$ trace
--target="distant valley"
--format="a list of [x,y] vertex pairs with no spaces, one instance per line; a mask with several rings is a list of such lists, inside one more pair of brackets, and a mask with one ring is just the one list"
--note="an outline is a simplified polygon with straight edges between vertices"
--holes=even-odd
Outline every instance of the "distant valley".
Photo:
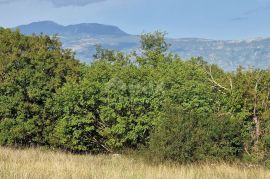
[[[170,38],[166,40],[171,44],[170,52],[179,54],[182,58],[187,59],[193,56],[202,56],[207,62],[217,64],[226,70],[235,70],[239,65],[246,67],[266,68],[270,66],[270,38],[261,38],[246,40],[214,40],[195,38],[182,38],[174,39]],[[95,45],[98,44],[105,48],[114,49],[126,52],[129,52],[138,49],[140,45],[139,35],[132,35],[127,33],[115,26],[92,23],[86,23],[66,26],[60,25],[51,21],[43,21],[39,22],[36,22],[26,25],[15,27],[20,29],[22,33],[29,35],[34,33],[37,34],[43,33],[49,35],[58,34],[65,48],[70,48],[76,52],[76,57],[81,60],[88,63],[91,61],[92,56],[95,52]]]

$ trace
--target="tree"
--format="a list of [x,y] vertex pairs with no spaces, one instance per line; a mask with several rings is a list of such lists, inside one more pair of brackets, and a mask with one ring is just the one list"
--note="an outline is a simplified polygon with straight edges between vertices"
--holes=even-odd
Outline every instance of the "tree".
[[137,56],[136,61],[137,61],[139,65],[146,65],[150,66],[155,67],[161,62],[161,63],[166,61],[172,56],[165,57],[165,53],[166,53],[170,45],[170,44],[167,43],[165,39],[165,33],[156,31],[158,32],[152,33],[141,34],[141,47],[142,55],[144,56]]
[[79,62],[75,60],[71,51],[62,49],[61,44],[56,37],[51,37],[42,35],[38,36],[26,36],[22,35],[17,31],[14,32],[10,30],[0,29],[0,37],[3,42],[1,46],[1,52],[0,59],[2,66],[0,76],[1,81],[0,88],[0,143],[3,145],[34,145],[47,143],[44,140],[44,130],[49,120],[46,115],[44,108],[46,101],[61,87],[68,81],[71,80],[77,81],[80,77],[80,66]]

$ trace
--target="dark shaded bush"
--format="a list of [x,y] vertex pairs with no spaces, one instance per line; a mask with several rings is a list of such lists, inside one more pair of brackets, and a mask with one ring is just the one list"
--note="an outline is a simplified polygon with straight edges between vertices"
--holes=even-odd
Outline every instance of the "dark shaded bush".
[[164,118],[160,120],[150,138],[149,149],[149,154],[156,160],[170,160],[184,163],[187,162],[211,160],[229,160],[237,158],[241,158],[243,151],[243,145],[240,130],[242,125],[230,120],[230,116],[207,113],[202,113],[195,110],[185,111],[180,108],[168,108]]

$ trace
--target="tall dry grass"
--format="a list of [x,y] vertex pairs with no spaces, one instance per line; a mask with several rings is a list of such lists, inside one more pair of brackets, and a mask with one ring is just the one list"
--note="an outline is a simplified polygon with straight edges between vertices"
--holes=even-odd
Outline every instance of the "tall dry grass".
[[162,164],[158,165],[150,165],[140,160],[135,160],[129,157],[114,155],[102,155],[98,156],[84,155],[75,155],[58,152],[48,151],[40,149],[35,149],[17,150],[5,148],[0,148],[0,178],[7,179],[16,178],[21,179],[61,179],[65,178],[72,179],[81,179],[85,178],[102,179],[122,179],[134,178],[143,179],[145,178],[150,179],[161,178],[159,179],[173,178],[194,179],[201,178],[205,179],[214,178],[216,179],[221,178],[249,179],[270,178],[270,171],[262,168],[245,168],[238,166],[230,166],[225,164],[211,165],[194,165],[186,166]]

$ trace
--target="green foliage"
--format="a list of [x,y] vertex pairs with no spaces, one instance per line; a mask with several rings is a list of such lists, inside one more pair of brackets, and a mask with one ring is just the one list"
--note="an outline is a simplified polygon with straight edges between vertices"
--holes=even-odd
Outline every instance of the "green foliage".
[[270,151],[270,112],[269,108],[270,96],[270,70],[251,69],[245,70],[240,68],[234,72],[225,72],[216,65],[209,65],[200,57],[184,60],[177,56],[167,52],[170,45],[166,43],[164,33],[158,32],[141,35],[141,51],[127,54],[98,47],[92,65],[83,65],[76,61],[71,51],[62,49],[61,44],[57,38],[41,35],[25,36],[18,32],[0,28],[0,145],[20,146],[39,145],[45,145],[55,147],[74,152],[111,152],[131,148],[136,150],[143,145],[156,158],[163,160],[172,160],[183,162],[206,160],[220,160],[243,159],[268,164]]
[[[111,79],[106,85],[103,93],[104,99],[104,105],[101,106],[101,120],[106,124],[102,134],[108,138],[107,144],[113,148],[132,147],[136,147],[140,144],[145,144],[149,137],[149,133],[153,126],[155,121],[159,114],[160,102],[162,95],[162,88],[159,88],[159,86],[153,82],[146,80],[147,76],[140,76],[140,69],[136,68],[132,70],[130,69],[124,72],[122,70],[123,75],[120,75]],[[126,76],[124,78],[120,76]],[[132,78],[131,76],[136,77]]]
[[80,65],[74,58],[71,52],[67,50],[62,50],[58,39],[45,36],[23,36],[18,31],[14,32],[8,30],[0,29],[0,38],[3,42],[0,46],[1,51],[0,60],[2,66],[0,76],[0,141],[2,145],[33,145],[45,143],[43,136],[43,130],[46,125],[47,118],[44,108],[46,102],[54,94],[56,90],[63,86],[63,84],[70,80],[78,80],[80,72],[79,70]]
[[230,119],[229,116],[224,116],[216,114],[211,114],[196,110],[186,111],[180,108],[176,109],[169,107],[162,120],[158,123],[154,132],[151,136],[149,151],[150,155],[152,155],[155,160],[170,160],[182,162],[187,162],[207,160],[229,160],[237,157],[241,157],[243,146],[240,132],[241,126]]
[[157,31],[158,32],[153,33],[149,33],[143,34],[141,36],[141,48],[145,53],[150,52],[163,53],[167,51],[169,46],[170,46],[165,40],[165,33]]
[[93,84],[89,85],[84,83],[78,89],[78,84],[74,83],[69,83],[59,90],[58,90],[53,99],[48,101],[46,105],[48,111],[50,111],[51,123],[46,130],[50,132],[48,136],[48,140],[50,145],[58,147],[72,151],[83,152],[89,152],[87,151],[96,152],[101,151],[102,146],[99,142],[101,137],[98,132],[99,121],[97,120],[98,100],[96,99],[98,92],[98,87]]

